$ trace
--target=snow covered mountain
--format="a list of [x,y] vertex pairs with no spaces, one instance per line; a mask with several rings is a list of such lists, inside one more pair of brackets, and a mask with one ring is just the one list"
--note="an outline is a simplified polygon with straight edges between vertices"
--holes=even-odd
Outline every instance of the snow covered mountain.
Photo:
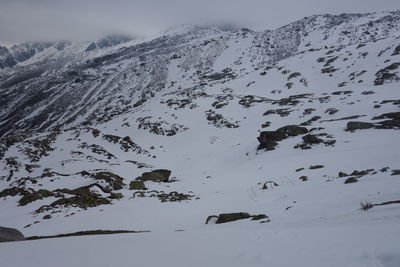
[[[34,257],[39,266],[132,266],[131,250],[142,257],[134,257],[135,263],[146,266],[162,264],[180,266],[294,266],[399,266],[400,202],[400,137],[400,11],[364,14],[318,15],[308,17],[277,29],[259,32],[231,27],[184,25],[171,29],[155,39],[142,41],[113,36],[91,43],[53,43],[23,44],[9,49],[0,47],[0,225],[19,228],[26,236],[63,234],[96,229],[152,231],[148,233],[41,240],[1,244],[0,257],[9,266],[23,266]],[[71,251],[66,256],[58,252],[67,249]],[[24,257],[13,258],[17,251]]]

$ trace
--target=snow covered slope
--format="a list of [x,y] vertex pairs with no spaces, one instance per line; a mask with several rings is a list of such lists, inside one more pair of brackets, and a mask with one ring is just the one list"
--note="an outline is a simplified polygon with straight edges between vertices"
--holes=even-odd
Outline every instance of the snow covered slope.
[[[86,47],[18,65],[0,70],[0,209],[0,225],[19,228],[26,236],[58,234],[97,229],[110,230],[123,229],[152,232],[106,236],[86,236],[0,244],[0,258],[10,266],[36,265],[41,266],[131,266],[135,264],[149,266],[163,264],[167,266],[399,266],[400,202],[400,137],[400,11],[368,14],[322,15],[308,17],[273,31],[258,32],[205,26],[184,25],[167,31],[163,36],[150,41],[126,43],[118,47],[90,49]],[[220,213],[247,213],[246,219],[216,225],[214,215],[221,221]],[[158,169],[171,170],[171,176],[166,181],[160,173],[142,174]],[[145,180],[151,176],[159,181]]]

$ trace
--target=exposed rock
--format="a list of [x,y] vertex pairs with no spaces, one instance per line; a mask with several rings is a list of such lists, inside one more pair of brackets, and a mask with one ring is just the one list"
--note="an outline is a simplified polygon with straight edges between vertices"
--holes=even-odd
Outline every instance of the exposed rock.
[[400,128],[400,112],[390,112],[392,113],[387,113],[377,116],[373,117],[373,120],[388,119],[390,120],[387,120],[376,123],[375,128],[380,129],[396,129]]
[[146,116],[148,117],[142,117],[137,119],[138,125],[138,129],[148,130],[150,133],[158,135],[173,136],[180,132],[186,131],[188,128],[183,125],[176,124],[172,124],[168,122],[163,120],[153,121],[151,116]]
[[302,181],[307,181],[308,180],[308,176],[302,176],[298,178]]
[[319,121],[321,122],[331,122],[335,121],[348,120],[355,119],[366,116],[364,115],[352,115],[354,116],[349,116],[341,118],[334,119],[324,120]]
[[272,188],[276,186],[280,186],[275,182],[273,181],[265,181],[262,187],[263,191],[264,190],[268,189],[268,185],[270,185],[271,189]]
[[259,220],[268,218],[268,216],[264,214],[260,214],[258,215],[254,215],[250,216],[253,218],[250,220]]
[[395,169],[394,171],[393,169],[391,174],[392,176],[395,175],[400,175],[400,169]]
[[210,215],[212,216],[208,216],[206,220],[206,224],[207,224],[212,220],[214,220],[213,223],[217,222],[215,221],[218,220],[218,216],[216,215]]
[[347,184],[351,183],[355,183],[358,182],[357,178],[353,177],[349,177],[351,178],[347,178],[344,183]]
[[250,218],[251,217],[249,213],[239,212],[237,213],[229,213],[219,214],[218,218],[216,222],[216,224],[218,224],[230,222],[238,220]]
[[181,201],[192,200],[193,198],[200,199],[194,195],[189,194],[179,193],[175,191],[169,192],[171,193],[166,193],[163,191],[152,190],[150,191],[137,191],[133,194],[133,198],[138,197],[142,197],[140,198],[146,197],[150,197],[148,198],[154,197],[158,198],[161,202],[179,202]]
[[110,200],[90,190],[94,187],[96,187],[105,193],[112,193],[108,189],[98,184],[91,184],[91,185],[80,187],[72,190],[68,189],[58,189],[53,191],[56,193],[61,193],[71,195],[74,197],[64,197],[57,200],[48,205],[45,205],[36,210],[35,212],[38,213],[50,210],[60,206],[67,207],[78,207],[84,209],[91,207],[95,207],[100,205],[109,204],[112,202]]
[[324,166],[322,165],[312,165],[308,168],[310,169],[314,170],[312,169],[317,169],[324,168]]
[[308,134],[302,137],[303,143],[298,144],[293,148],[310,149],[311,149],[313,145],[321,144],[322,143],[326,145],[327,146],[333,146],[336,142],[336,140],[324,140],[318,137],[319,136],[330,136],[326,134],[313,135],[315,134]]
[[281,117],[285,117],[289,115],[290,115],[290,113],[294,110],[292,110],[288,108],[283,108],[281,109],[271,109],[266,111],[263,115],[264,116],[270,115],[272,114],[276,114],[280,116]]
[[386,172],[391,168],[387,167],[383,167],[383,168],[379,170],[382,172]]
[[349,175],[343,172],[339,172],[338,176],[340,177],[344,177],[349,176]]
[[396,120],[400,120],[400,112],[392,112],[390,113],[385,113],[381,115],[373,117],[373,120],[384,119],[388,118],[391,119]]
[[48,197],[55,196],[55,194],[54,193],[44,189],[39,189],[41,190],[31,192],[31,193],[26,194],[19,200],[19,204],[20,206],[24,206],[34,201],[42,199]]
[[89,145],[88,143],[84,142],[79,146],[79,148],[88,149],[92,151],[93,153],[107,157],[107,159],[116,159],[116,157],[112,154],[106,150],[101,146],[96,144],[93,144]]
[[345,91],[336,91],[331,94],[333,95],[348,95],[353,93],[353,91],[349,90]]
[[261,132],[258,138],[257,138],[260,144],[258,148],[259,149],[274,150],[275,148],[278,144],[278,142],[283,140],[291,136],[295,136],[307,133],[308,132],[307,128],[295,125],[290,125],[279,128],[275,131],[265,131]]
[[18,230],[13,228],[9,228],[0,226],[0,242],[18,241],[25,240],[25,238],[23,234]]
[[349,175],[354,176],[358,176],[360,177],[368,174],[373,171],[375,170],[373,169],[367,169],[369,170],[365,170],[359,171],[355,170]]
[[300,99],[306,99],[313,95],[311,94],[301,94],[297,95],[292,95],[286,98],[284,98],[277,100],[273,101],[272,104],[276,105],[285,106],[289,105],[294,106],[300,103]]
[[311,114],[313,112],[317,110],[313,108],[308,108],[304,110],[303,114],[304,116],[307,115]]
[[125,184],[123,182],[123,178],[111,172],[99,172],[97,173],[96,173],[92,176],[97,180],[103,180],[111,186],[114,190],[118,190],[122,189]]
[[329,108],[324,112],[330,115],[332,115],[338,112],[339,110],[335,108]]
[[212,123],[215,127],[220,128],[226,127],[227,128],[237,128],[239,127],[238,122],[233,123],[233,122],[228,121],[222,114],[214,113],[216,112],[212,110],[208,110],[206,111],[207,119],[211,125]]
[[226,79],[227,80],[234,79],[236,76],[234,72],[230,68],[226,68],[222,70],[222,72],[213,73],[209,75],[204,75],[201,77],[202,79],[211,80],[213,81]]
[[111,194],[110,192],[110,199],[119,199],[123,198],[123,194],[121,193],[116,193],[112,192]]
[[374,125],[373,123],[363,122],[359,122],[352,121],[348,122],[346,127],[346,131],[353,131],[361,129],[369,129],[374,127]]
[[392,64],[380,70],[375,74],[376,78],[374,81],[374,84],[377,85],[383,85],[384,83],[396,81],[400,80],[400,76],[399,78],[396,71],[400,65],[400,62],[395,62],[397,63],[392,63]]
[[137,178],[137,180],[146,181],[165,182],[169,182],[169,178],[171,174],[171,171],[169,170],[163,169],[160,169],[149,172],[146,172],[142,174],[142,176]]
[[17,187],[13,187],[11,188],[7,188],[0,192],[0,197],[14,196],[19,195],[25,195],[30,193],[31,192],[27,190],[22,188]]
[[244,219],[252,218],[252,220],[259,220],[264,219],[269,217],[265,214],[251,215],[248,213],[242,212],[238,212],[236,213],[223,213],[218,215],[212,215],[207,217],[206,224],[208,224],[213,218],[214,220],[216,219],[215,223],[218,224],[224,223],[231,222]]
[[394,56],[395,55],[399,55],[400,53],[400,45],[398,45],[394,50],[392,54],[390,55]]
[[246,108],[250,108],[249,107],[253,106],[253,103],[257,103],[268,102],[271,100],[265,98],[252,95],[248,95],[241,97],[238,103]]
[[304,142],[304,143],[309,144],[318,144],[323,142],[323,140],[315,135],[311,134],[308,134],[302,137],[302,138]]
[[147,189],[143,181],[139,180],[134,180],[136,181],[132,181],[129,185],[129,189],[132,190],[147,190]]
[[306,121],[300,124],[302,126],[308,126],[312,124],[314,122],[322,118],[319,116],[313,116],[313,117]]
[[268,121],[264,123],[261,125],[261,128],[266,128],[270,126],[271,124],[272,123]]

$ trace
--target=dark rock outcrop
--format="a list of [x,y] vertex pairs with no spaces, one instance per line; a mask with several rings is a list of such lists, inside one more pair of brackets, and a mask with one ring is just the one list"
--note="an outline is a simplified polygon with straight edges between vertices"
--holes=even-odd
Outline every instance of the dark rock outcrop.
[[351,183],[355,183],[358,182],[357,178],[353,177],[349,177],[351,178],[347,178],[344,183],[347,184]]
[[166,182],[169,182],[169,178],[171,174],[171,172],[170,170],[162,169],[158,169],[153,171],[143,173],[142,176],[137,178],[137,180],[144,181]]
[[258,138],[257,138],[260,144],[258,147],[258,149],[274,150],[275,148],[278,144],[278,142],[292,136],[296,136],[308,133],[308,132],[307,128],[295,125],[288,125],[278,129],[275,131],[265,131],[261,132]]
[[206,224],[208,224],[209,223],[211,219],[216,219],[215,223],[218,224],[231,222],[244,219],[252,218],[252,220],[259,220],[264,219],[269,217],[265,214],[251,215],[249,213],[243,212],[238,212],[236,213],[223,213],[218,215],[212,215],[207,217]]
[[123,178],[111,172],[99,172],[93,175],[94,179],[99,180],[103,180],[111,186],[114,190],[118,190],[122,189],[125,184],[123,182]]
[[132,181],[129,185],[129,189],[132,190],[147,190],[147,189],[143,181],[139,180],[134,180],[136,181]]
[[373,123],[363,122],[349,121],[351,122],[348,122],[346,127],[346,131],[353,131],[361,129],[370,129],[374,127],[374,125]]

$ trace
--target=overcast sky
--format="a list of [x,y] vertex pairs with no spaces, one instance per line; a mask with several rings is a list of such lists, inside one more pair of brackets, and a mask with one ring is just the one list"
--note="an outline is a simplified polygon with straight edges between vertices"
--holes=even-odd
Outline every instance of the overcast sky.
[[205,23],[209,22],[232,23],[256,30],[273,29],[277,27],[309,15],[325,13],[331,13],[336,14],[354,12],[358,13],[400,9],[400,0],[129,0],[0,0],[0,44],[8,46],[12,44],[30,40],[54,40],[61,39],[84,40],[91,40],[108,33],[116,32],[142,36],[154,34],[174,25],[184,23]]

